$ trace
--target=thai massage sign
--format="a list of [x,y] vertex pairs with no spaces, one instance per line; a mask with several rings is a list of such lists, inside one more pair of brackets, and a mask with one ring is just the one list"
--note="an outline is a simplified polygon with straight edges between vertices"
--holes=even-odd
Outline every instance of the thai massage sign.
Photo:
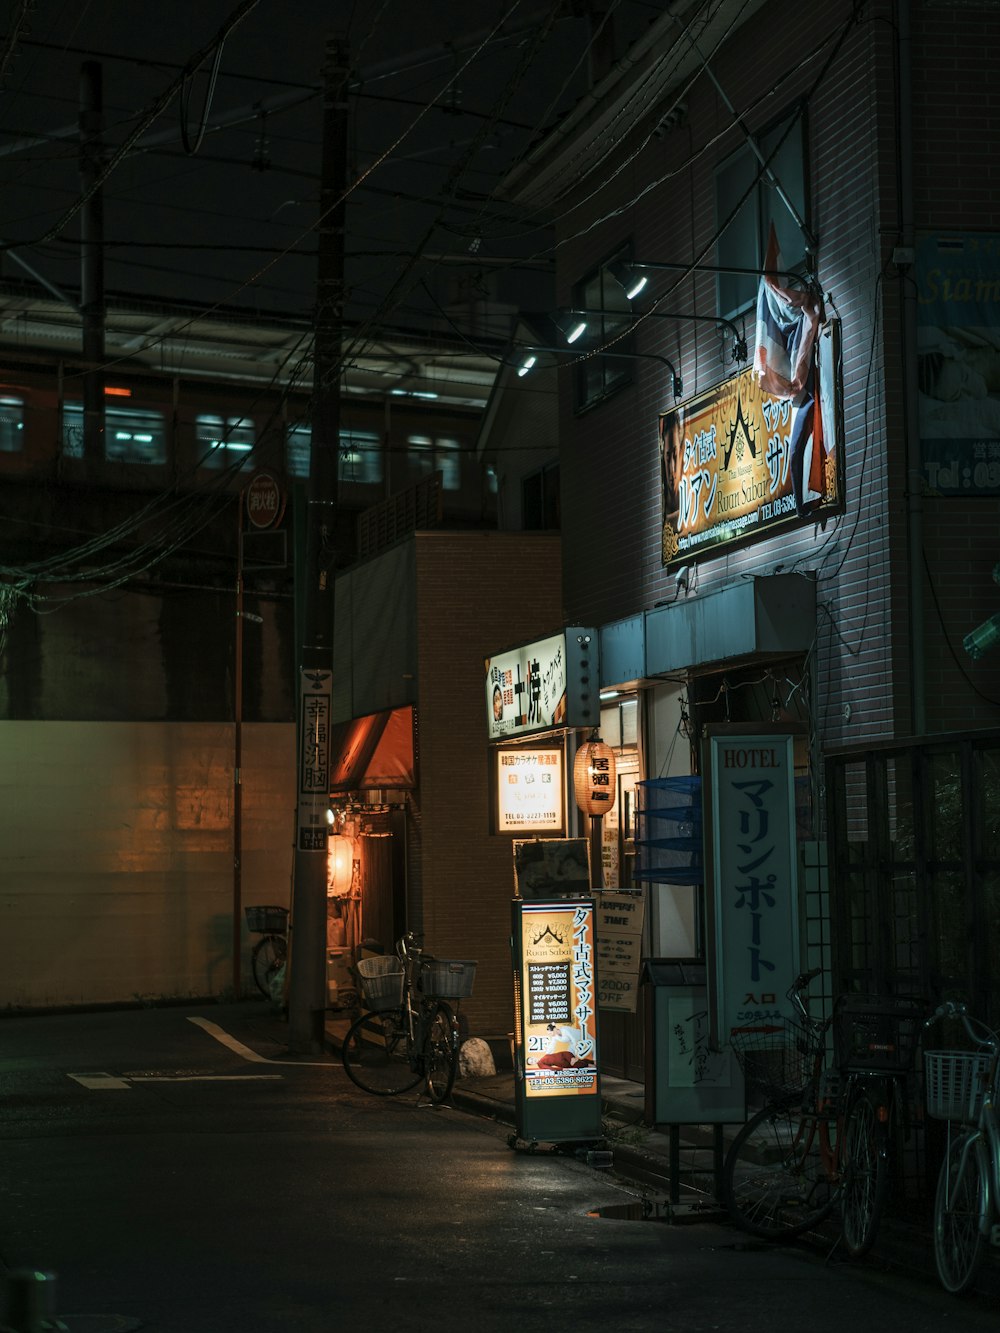
[[714,939],[712,961],[719,1036],[724,1043],[733,1028],[771,1021],[790,1010],[785,995],[799,969],[793,737],[779,734],[751,735],[727,734],[710,738],[712,846],[712,908]]
[[519,971],[522,978],[522,1009],[520,1029],[524,1045],[524,1089],[526,1096],[542,1098],[593,1093],[598,1090],[597,1053],[594,906],[591,900],[570,902],[521,903],[521,955]]
[[819,339],[819,393],[798,406],[794,399],[776,399],[763,392],[755,371],[751,368],[705,394],[659,416],[662,503],[662,564],[684,563],[700,552],[745,539],[801,517],[816,517],[841,503],[836,452],[838,414],[833,397],[839,351],[831,345],[832,329]]

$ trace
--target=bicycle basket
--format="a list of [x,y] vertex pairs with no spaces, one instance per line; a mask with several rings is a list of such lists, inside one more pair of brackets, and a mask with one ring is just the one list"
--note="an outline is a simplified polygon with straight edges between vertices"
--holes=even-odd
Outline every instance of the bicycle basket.
[[458,999],[471,996],[477,965],[476,961],[467,961],[424,958],[421,963],[419,978],[419,988],[423,994],[437,998]]
[[288,909],[280,906],[246,906],[244,910],[248,931],[255,933],[277,933],[282,934],[286,933],[287,927]]
[[924,1070],[927,1114],[934,1119],[952,1120],[976,1124],[982,1106],[990,1058],[988,1054],[963,1051],[924,1051]]
[[733,1029],[730,1034],[730,1042],[743,1072],[747,1091],[752,1100],[770,1100],[793,1095],[803,1090],[813,1077],[817,1041],[809,1031],[785,1018],[781,1023]]
[[839,1004],[834,1015],[834,1045],[836,1064],[845,1072],[868,1073],[904,1073],[912,1067],[918,1039],[927,1007],[922,1001],[913,998],[864,995],[850,995]]
[[359,960],[356,965],[361,984],[362,997],[367,1008],[373,1011],[382,1011],[400,1007],[402,1003],[404,980],[404,968],[396,956],[376,956]]

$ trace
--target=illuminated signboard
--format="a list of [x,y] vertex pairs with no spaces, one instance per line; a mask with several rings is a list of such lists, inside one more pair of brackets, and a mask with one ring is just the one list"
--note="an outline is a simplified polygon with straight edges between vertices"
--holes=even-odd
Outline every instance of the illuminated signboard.
[[842,504],[840,398],[840,323],[832,321],[821,327],[816,346],[816,389],[802,401],[775,398],[763,392],[753,367],[659,417],[662,508],[662,564],[684,563],[698,555],[805,519],[815,521]]
[[597,630],[593,628],[574,626],[547,638],[485,659],[485,694],[488,740],[496,741],[556,728],[599,726],[600,715]]
[[540,748],[519,746],[512,749],[500,749],[496,753],[497,832],[562,831],[563,825],[563,757],[561,748]]
[[719,1033],[725,1042],[732,1029],[794,1016],[785,996],[799,970],[799,943],[793,740],[791,736],[772,733],[760,735],[729,734],[710,738],[711,815],[713,856],[711,905],[713,910],[715,986]]
[[530,1100],[598,1093],[594,907],[592,901],[519,903],[521,918],[520,943],[520,1036],[524,1066],[524,1095]]

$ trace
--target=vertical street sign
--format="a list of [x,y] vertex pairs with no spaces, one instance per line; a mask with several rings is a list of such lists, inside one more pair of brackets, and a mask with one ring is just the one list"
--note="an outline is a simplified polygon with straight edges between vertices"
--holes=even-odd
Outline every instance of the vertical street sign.
[[328,827],[326,816],[329,799],[330,777],[330,722],[332,671],[304,669],[300,672],[300,723],[299,727],[297,849],[301,852],[322,852],[325,859],[327,849]]
[[799,944],[793,738],[786,734],[726,734],[709,738],[713,864],[710,901],[714,937],[708,960],[714,981],[718,1038],[725,1044],[732,1029],[770,1021],[791,1011],[784,995],[799,970]]
[[596,959],[593,899],[580,897],[565,897],[539,901],[516,899],[512,905],[512,937],[515,1001],[515,1110],[518,1137],[527,1141],[568,1142],[597,1141],[602,1136],[598,1058]]

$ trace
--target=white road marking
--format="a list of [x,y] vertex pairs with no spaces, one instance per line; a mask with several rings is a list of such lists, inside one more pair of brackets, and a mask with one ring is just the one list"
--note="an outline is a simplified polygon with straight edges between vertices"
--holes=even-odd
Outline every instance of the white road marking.
[[321,1067],[338,1070],[339,1065],[326,1061],[273,1060],[261,1055],[237,1040],[212,1021],[196,1016],[189,1016],[187,1020],[200,1027],[207,1033],[236,1054],[250,1062],[277,1065],[292,1065],[298,1067]]
[[280,1074],[250,1074],[246,1075],[147,1075],[134,1078],[133,1082],[182,1082],[205,1081],[259,1081],[282,1080],[284,1076]]
[[76,1081],[84,1087],[93,1090],[127,1090],[131,1087],[127,1081],[106,1073],[94,1073],[90,1074],[67,1074],[70,1078]]

